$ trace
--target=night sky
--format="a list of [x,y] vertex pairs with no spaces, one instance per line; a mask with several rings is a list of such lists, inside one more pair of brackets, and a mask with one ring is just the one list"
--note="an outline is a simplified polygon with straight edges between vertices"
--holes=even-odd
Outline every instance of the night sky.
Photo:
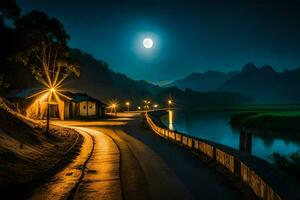
[[[253,62],[257,65],[270,64],[277,70],[292,69],[300,66],[300,1],[256,1],[193,1],[180,1],[182,2],[151,0],[122,1],[70,0],[16,0],[24,12],[34,9],[42,10],[52,17],[58,18],[64,25],[71,38],[69,43],[71,47],[78,48],[93,55],[96,59],[102,59],[107,62],[114,71],[122,72],[134,79],[141,79],[160,84],[176,79],[182,78],[192,72],[203,72],[209,70],[231,71],[241,69],[247,62]],[[154,48],[146,49],[142,46],[142,41],[146,36],[154,39]]]

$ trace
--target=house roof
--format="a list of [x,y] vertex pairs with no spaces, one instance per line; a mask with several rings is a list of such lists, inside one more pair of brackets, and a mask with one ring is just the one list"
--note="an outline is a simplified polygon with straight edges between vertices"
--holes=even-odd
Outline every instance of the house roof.
[[[78,103],[78,102],[89,101],[93,101],[103,105],[105,105],[104,103],[97,99],[90,96],[85,93],[77,93],[67,92],[63,92],[65,95],[71,98],[71,101]],[[8,98],[26,98],[32,96],[32,95],[37,93],[43,90],[40,88],[28,88],[30,89],[26,89],[19,91],[12,95],[8,96]]]
[[43,90],[42,88],[27,88],[29,89],[24,89],[16,92],[8,96],[8,98],[26,98],[31,96]]
[[92,101],[97,102],[101,104],[105,105],[104,103],[97,99],[87,95],[86,93],[74,93],[68,92],[67,95],[68,96],[72,98],[71,101],[78,103],[79,102],[88,101]]

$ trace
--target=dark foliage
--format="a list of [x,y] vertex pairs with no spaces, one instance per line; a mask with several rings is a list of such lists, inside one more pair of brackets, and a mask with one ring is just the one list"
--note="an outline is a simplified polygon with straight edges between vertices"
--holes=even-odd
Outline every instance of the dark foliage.
[[222,92],[200,92],[194,91],[190,89],[186,89],[185,91],[179,89],[175,87],[170,87],[172,88],[167,88],[161,91],[156,98],[158,100],[163,100],[165,101],[171,97],[175,99],[176,107],[181,108],[187,110],[194,111],[200,108],[211,108],[230,107],[252,102],[251,99],[236,93]]
[[[13,21],[14,26],[10,27],[4,23],[0,23],[0,74],[3,74],[3,82],[10,84],[9,91],[20,90],[20,89],[36,87],[40,84],[34,78],[41,78],[45,76],[45,70],[51,71],[49,70],[55,71],[55,67],[59,65],[61,74],[68,74],[73,73],[79,76],[79,68],[77,63],[70,60],[69,57],[69,48],[67,44],[69,37],[61,23],[57,19],[48,17],[45,13],[38,11],[32,11],[21,16],[20,15],[20,10],[14,1],[4,1],[6,0],[0,2],[0,16],[2,20],[9,20]],[[46,59],[42,59],[46,55]],[[48,60],[46,62],[41,60]]]
[[290,174],[290,175],[295,176],[300,180],[300,151],[298,151],[293,153],[292,153],[287,156],[284,156],[278,153],[273,153],[271,156],[271,157],[273,161],[276,166]]

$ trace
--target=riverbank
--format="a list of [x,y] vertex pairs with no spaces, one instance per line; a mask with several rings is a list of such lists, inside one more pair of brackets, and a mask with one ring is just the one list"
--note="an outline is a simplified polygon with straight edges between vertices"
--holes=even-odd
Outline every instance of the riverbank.
[[81,146],[82,138],[76,131],[51,125],[49,133],[45,133],[44,128],[45,124],[31,120],[12,110],[7,104],[10,102],[1,101],[0,104],[0,191],[2,197],[10,196],[10,199],[23,199],[37,186],[46,180],[47,178],[67,164],[77,153]]
[[146,115],[148,124],[157,134],[166,139],[170,140],[195,152],[205,155],[213,161],[223,166],[223,168],[230,172],[249,186],[258,197],[264,199],[299,199],[299,194],[296,188],[299,188],[299,182],[295,181],[293,177],[286,174],[265,161],[248,153],[242,152],[223,145],[188,135],[175,131],[173,131],[157,126],[153,120],[155,117],[151,114]]
[[242,112],[234,114],[231,118],[230,122],[233,127],[241,129],[241,128],[252,129],[257,129],[258,134],[263,134],[267,136],[275,135],[279,137],[289,138],[294,139],[300,141],[300,136],[299,132],[300,128],[300,111],[252,111],[248,112]]

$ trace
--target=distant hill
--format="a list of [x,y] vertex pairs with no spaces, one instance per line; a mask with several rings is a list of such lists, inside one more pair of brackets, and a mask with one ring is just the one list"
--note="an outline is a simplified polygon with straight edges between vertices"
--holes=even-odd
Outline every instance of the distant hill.
[[[185,108],[196,106],[201,106],[208,103],[215,104],[223,104],[228,97],[230,97],[232,103],[248,103],[250,99],[244,98],[242,102],[241,95],[232,93],[228,95],[230,93],[217,92],[204,94],[200,92],[189,90],[185,91],[177,88],[164,88],[147,82],[143,80],[134,80],[121,73],[115,72],[109,68],[108,64],[101,60],[95,59],[92,55],[83,52],[77,49],[71,49],[71,59],[79,62],[80,68],[80,77],[68,77],[63,84],[62,89],[73,92],[81,92],[86,93],[106,103],[113,99],[123,103],[128,100],[132,102],[132,107],[141,106],[143,105],[143,100],[148,99],[156,102],[161,105],[165,104],[167,99],[171,97],[180,99]],[[21,90],[39,87],[40,85],[33,77],[29,69],[26,69],[26,73],[22,71],[19,72],[18,68],[22,68],[22,66],[16,66],[16,68],[9,73],[5,74],[9,83],[13,86],[9,88],[10,92],[14,93]],[[203,73],[203,77],[207,76],[214,77],[220,81],[225,79],[228,75],[216,72]],[[28,84],[23,84],[23,79],[27,80]],[[212,82],[210,88],[217,87]],[[187,105],[189,104],[194,106]]]
[[252,97],[258,102],[265,103],[298,103],[300,100],[300,92],[299,88],[300,80],[300,68],[293,70],[287,70],[283,72],[276,72],[271,66],[265,65],[260,68],[256,67],[253,63],[249,63],[245,65],[241,72],[237,74],[230,79],[226,81],[219,87],[219,91],[235,92]]
[[231,108],[237,105],[252,103],[252,99],[249,98],[237,93],[227,92],[202,92],[194,91],[190,89],[182,90],[175,87],[170,87],[161,91],[156,97],[157,101],[161,100],[165,100],[169,98],[173,98],[175,103],[176,108],[182,109],[190,111],[195,111],[199,109],[218,108]]
[[149,82],[143,80],[139,80],[138,82],[137,80],[138,85],[144,89],[150,94],[153,96],[155,96],[160,92],[164,89],[163,88],[157,85],[152,85],[154,84],[148,83]]
[[164,88],[154,85],[143,80],[136,81],[123,74],[112,71],[104,61],[97,60],[90,55],[82,52],[79,50],[72,50],[72,58],[78,60],[80,64],[81,76],[77,79],[72,79],[67,86],[74,88],[82,92],[86,92],[90,95],[95,97],[105,102],[112,99],[116,99],[120,101],[128,100],[132,100],[135,106],[141,105],[144,99],[149,99],[154,100],[162,105],[165,104],[166,100],[170,97],[177,99],[177,96],[182,105],[186,104],[184,108],[199,106],[206,104],[218,104],[218,105],[226,103],[235,104],[249,103],[251,101],[247,98],[238,94],[218,92],[204,93],[188,90],[184,91],[177,88]]
[[272,66],[266,65],[259,67],[256,66],[252,63],[248,63],[239,71],[224,73],[216,71],[210,71],[203,73],[193,73],[183,79],[175,81],[163,87],[177,87],[184,90],[184,89],[188,88],[196,91],[205,92],[213,91],[238,93],[252,98],[257,103],[300,103],[300,92],[299,88],[300,82],[300,68],[292,70],[286,70],[283,72],[278,72],[273,69]]
[[164,86],[165,87],[173,87],[175,86],[181,89],[184,89],[189,88],[193,90],[205,92],[210,91],[215,91],[226,81],[238,73],[239,72],[234,72],[224,73],[216,71],[207,71],[209,72],[201,73],[193,73],[184,78],[185,79],[178,80]]
[[[89,54],[81,52],[80,50],[75,49],[71,51],[71,57],[76,60],[80,62],[80,69],[81,73],[79,79],[75,78],[70,81],[68,85],[82,92],[86,92],[90,95],[95,97],[105,102],[113,99],[124,100],[130,100],[134,99],[140,101],[145,98],[151,96],[150,84],[145,82],[138,82],[127,77],[126,75],[112,71],[104,61],[98,60],[94,58]],[[147,84],[148,88],[144,88]]]

